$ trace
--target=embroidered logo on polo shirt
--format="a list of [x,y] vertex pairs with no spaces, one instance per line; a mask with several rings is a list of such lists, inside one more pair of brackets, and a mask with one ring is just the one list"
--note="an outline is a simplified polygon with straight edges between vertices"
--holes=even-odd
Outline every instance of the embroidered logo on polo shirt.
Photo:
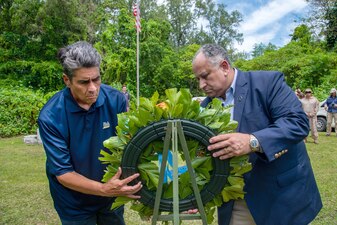
[[110,124],[108,120],[107,122],[103,122],[103,129],[106,129],[110,127]]

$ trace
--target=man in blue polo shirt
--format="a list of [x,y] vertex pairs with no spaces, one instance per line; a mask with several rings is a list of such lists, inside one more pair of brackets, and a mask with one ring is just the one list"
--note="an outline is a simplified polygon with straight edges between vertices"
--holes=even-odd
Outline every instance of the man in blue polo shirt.
[[125,196],[136,199],[140,197],[134,194],[143,187],[140,182],[133,186],[127,184],[139,176],[139,173],[121,180],[121,169],[106,183],[101,183],[105,167],[98,159],[100,152],[103,148],[103,141],[115,135],[117,123],[117,114],[126,111],[127,102],[122,93],[106,85],[102,84],[99,69],[101,58],[99,54],[88,42],[77,42],[59,50],[58,56],[63,68],[63,80],[67,87],[53,96],[46,104],[41,111],[38,120],[41,137],[47,157],[46,171],[55,208],[63,225],[90,225],[125,224],[123,216],[124,211],[123,207],[114,211],[110,209],[115,196]]

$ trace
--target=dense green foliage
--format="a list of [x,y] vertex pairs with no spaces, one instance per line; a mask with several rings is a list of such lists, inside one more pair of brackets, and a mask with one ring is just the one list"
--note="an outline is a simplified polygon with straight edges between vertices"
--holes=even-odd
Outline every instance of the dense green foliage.
[[311,4],[312,15],[308,18],[306,20],[317,34],[317,39],[324,38],[325,42],[324,43],[325,49],[337,51],[337,0],[306,0]]
[[[336,48],[337,32],[336,15],[337,1],[307,0],[312,4],[313,16],[307,18],[307,22],[297,27],[293,33],[291,42],[278,50],[273,44],[256,44],[250,55],[254,58],[248,60],[248,53],[235,51],[233,43],[242,41],[242,35],[237,29],[243,20],[238,11],[228,12],[225,5],[217,4],[211,0],[180,0],[168,1],[166,5],[158,5],[156,0],[142,0],[140,5],[142,29],[140,36],[140,96],[149,97],[156,91],[162,96],[167,88],[188,88],[194,96],[202,95],[191,69],[191,59],[201,44],[208,43],[217,43],[226,48],[235,65],[242,70],[278,70],[283,72],[289,85],[293,88],[298,87],[302,89],[310,87],[314,90],[314,94],[322,100],[328,96],[330,88],[337,83]],[[133,0],[44,0],[2,0],[0,4],[0,78],[5,83],[0,83],[0,87],[15,84],[46,94],[63,88],[62,69],[55,57],[59,48],[79,40],[85,40],[93,44],[101,54],[103,59],[101,70],[103,82],[118,87],[122,84],[126,84],[130,93],[136,93],[136,34],[132,9]],[[200,20],[204,21],[201,25]]]
[[[56,58],[56,53],[59,48],[79,40],[85,40],[90,42],[98,48],[103,57],[102,70],[103,82],[110,84],[115,82],[128,84],[128,89],[135,92],[136,86],[136,34],[134,26],[134,18],[132,14],[132,1],[128,0],[113,1],[109,0],[96,1],[92,0],[73,0],[69,1],[49,0],[8,0],[0,2],[0,79],[20,80],[22,85],[46,92],[56,90],[62,87],[60,76],[62,72]],[[241,20],[240,14],[236,11],[228,14],[224,5],[213,3],[209,0],[196,0],[190,1],[182,0],[168,1],[167,7],[157,5],[156,0],[145,0],[141,2],[142,31],[140,35],[140,95],[148,97],[156,90],[161,94],[166,89],[173,86],[190,88],[193,94],[200,94],[195,82],[191,82],[192,71],[186,67],[186,62],[190,63],[194,52],[197,47],[190,47],[191,43],[219,42],[231,51],[234,41],[240,41],[242,36],[237,30],[238,24]],[[199,27],[197,21],[201,18],[209,22],[208,27]],[[189,10],[195,5],[195,11]]]
[[18,135],[23,134],[36,133],[37,129],[37,123],[36,123],[39,112],[45,102],[45,100],[42,94],[23,87],[7,87],[9,88],[2,87],[0,90],[0,137],[5,137]]
[[251,70],[277,70],[284,73],[288,84],[294,89],[298,87],[302,89],[308,88],[312,88],[315,96],[322,100],[326,98],[329,94],[330,89],[337,84],[337,52],[328,52],[323,49],[322,46],[316,43],[311,40],[311,34],[308,30],[307,27],[302,25],[295,29],[293,36],[293,40],[288,44],[277,50],[269,50],[264,52],[261,56],[248,60],[239,60],[234,63],[239,68],[246,71]]

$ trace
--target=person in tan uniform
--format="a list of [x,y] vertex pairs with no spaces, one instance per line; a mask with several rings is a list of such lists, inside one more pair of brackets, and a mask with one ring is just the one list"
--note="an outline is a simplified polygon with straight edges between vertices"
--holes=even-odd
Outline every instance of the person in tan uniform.
[[[309,88],[308,87],[305,91],[305,97],[301,99],[300,100],[302,104],[303,109],[307,116],[309,120],[310,125],[311,135],[314,140],[314,144],[318,144],[318,134],[316,125],[317,123],[317,113],[319,109],[319,102],[316,97],[315,98],[312,94],[312,90]],[[305,141],[307,140],[306,138]]]

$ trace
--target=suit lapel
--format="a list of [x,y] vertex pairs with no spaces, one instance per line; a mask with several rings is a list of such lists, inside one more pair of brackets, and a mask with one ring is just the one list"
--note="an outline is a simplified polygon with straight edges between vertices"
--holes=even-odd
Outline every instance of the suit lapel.
[[238,126],[237,131],[240,131],[241,125],[241,121],[245,103],[246,99],[247,99],[248,87],[247,83],[248,83],[247,77],[245,73],[239,70],[238,71],[238,72],[236,80],[234,98],[234,112],[233,119],[238,122]]

